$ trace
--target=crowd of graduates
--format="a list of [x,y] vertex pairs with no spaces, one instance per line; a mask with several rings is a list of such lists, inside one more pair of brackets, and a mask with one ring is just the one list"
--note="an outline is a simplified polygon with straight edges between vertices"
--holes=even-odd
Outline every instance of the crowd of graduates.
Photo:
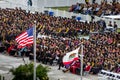
[[119,1],[115,0],[114,0],[111,2],[108,0],[109,1],[105,0],[101,0],[101,2],[99,5],[96,0],[93,0],[92,4],[91,5],[89,0],[85,0],[86,3],[76,3],[76,4],[71,6],[69,10],[71,12],[81,13],[84,14],[95,15],[99,16],[108,15],[116,15],[120,14],[120,5]]
[[[104,31],[106,27],[105,23],[102,19],[98,22],[92,22],[88,23],[87,20],[84,24],[84,22],[77,21],[74,19],[60,17],[50,16],[42,13],[34,12],[36,13],[26,12],[26,11],[19,8],[13,9],[5,8],[7,9],[0,9],[0,34],[0,52],[3,52],[9,55],[16,56],[16,57],[27,56],[31,59],[33,59],[33,45],[26,47],[22,48],[22,49],[17,47],[18,44],[15,40],[16,36],[17,36],[28,29],[34,25],[34,21],[36,21],[37,33],[37,34],[41,35],[45,35],[47,37],[41,37],[37,38],[37,44],[36,53],[37,57],[36,57],[38,61],[43,63],[53,65],[55,60],[56,60],[59,65],[59,70],[62,63],[62,59],[64,55],[66,53],[76,49],[76,48],[80,47],[81,42],[83,43],[84,47],[83,53],[84,55],[84,68],[88,62],[91,67],[91,73],[95,74],[99,72],[102,68],[103,69],[119,73],[120,71],[120,44],[120,33],[114,32],[104,32]],[[87,39],[79,39],[78,36],[82,34],[83,35],[90,35],[90,37],[87,41]]]

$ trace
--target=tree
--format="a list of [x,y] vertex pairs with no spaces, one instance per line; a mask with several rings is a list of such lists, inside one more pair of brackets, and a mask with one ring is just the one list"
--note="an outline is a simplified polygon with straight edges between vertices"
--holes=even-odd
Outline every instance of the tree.
[[[14,69],[12,69],[11,68],[10,73],[11,71],[14,76],[13,80],[33,80],[33,67],[34,67],[32,63],[24,65],[20,65],[18,68]],[[47,73],[49,71],[48,67],[43,67],[41,64],[37,66],[36,71],[36,77],[40,80],[49,80]]]

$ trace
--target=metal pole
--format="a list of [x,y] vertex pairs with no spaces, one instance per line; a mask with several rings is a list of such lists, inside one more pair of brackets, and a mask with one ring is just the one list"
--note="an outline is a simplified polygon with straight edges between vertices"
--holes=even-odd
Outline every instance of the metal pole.
[[83,42],[81,45],[81,56],[80,54],[81,60],[81,71],[80,69],[81,73],[80,71],[81,76],[81,80],[82,80],[83,68]]
[[33,30],[34,37],[33,35],[34,39],[34,80],[36,80],[36,20],[35,22],[34,31]]
[[112,25],[114,25],[114,18],[112,18]]

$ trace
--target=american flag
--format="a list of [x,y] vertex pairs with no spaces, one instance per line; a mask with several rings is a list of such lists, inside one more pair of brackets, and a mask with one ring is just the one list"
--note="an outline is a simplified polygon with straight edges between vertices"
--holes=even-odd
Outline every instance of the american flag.
[[16,40],[18,44],[18,48],[22,48],[29,45],[33,44],[33,28],[31,28],[22,33],[18,36],[17,36],[15,40]]

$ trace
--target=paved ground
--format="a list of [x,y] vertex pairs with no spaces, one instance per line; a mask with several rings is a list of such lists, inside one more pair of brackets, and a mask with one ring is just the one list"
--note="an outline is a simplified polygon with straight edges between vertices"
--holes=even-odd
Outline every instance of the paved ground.
[[[0,54],[0,74],[3,74],[8,72],[10,70],[8,69],[15,68],[20,65],[23,64],[24,64],[23,58],[18,58],[10,56],[8,56]],[[30,62],[29,61],[29,59],[27,58],[25,58],[26,63]]]
[[[14,67],[15,68],[20,65],[23,64],[24,64],[24,62],[22,58],[20,58],[9,56],[4,55],[0,54],[0,74],[4,74],[9,72],[10,69]],[[69,72],[65,73],[62,72],[62,70],[57,70],[58,68],[58,66],[49,66],[51,69],[49,73],[48,74],[49,78],[50,76],[50,80],[60,80],[58,79],[63,80],[80,80],[80,75],[76,75]],[[85,76],[84,75],[83,80],[98,80],[97,77],[98,76],[91,75],[87,75],[89,76]],[[28,58],[24,58],[26,63],[29,63],[30,62]],[[10,80],[10,78],[5,79],[8,80]],[[7,76],[10,77],[10,76],[11,75]],[[37,64],[39,64],[38,62]]]
[[[62,70],[57,70],[58,68],[58,66],[53,66],[52,65],[51,70],[48,74],[50,77],[51,75],[50,80],[54,80],[52,79],[56,80],[60,80],[58,79],[63,80],[80,80],[80,75],[73,74],[69,72],[65,73],[62,72]],[[96,75],[86,75],[88,76],[83,76],[83,80],[98,80]]]

